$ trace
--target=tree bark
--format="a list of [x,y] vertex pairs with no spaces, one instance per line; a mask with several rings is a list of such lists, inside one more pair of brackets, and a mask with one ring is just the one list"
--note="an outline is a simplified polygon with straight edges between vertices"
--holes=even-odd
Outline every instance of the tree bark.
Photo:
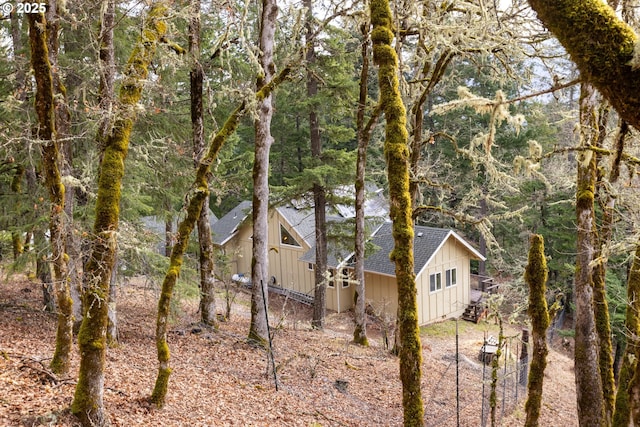
[[[203,115],[203,83],[204,77],[200,57],[200,10],[201,4],[200,0],[191,0],[191,5],[189,29],[189,52],[192,62],[190,74],[191,92],[191,112],[192,134],[196,167],[205,154],[205,149]],[[200,253],[200,309],[202,324],[217,327],[215,296],[214,249],[211,234],[209,212],[209,197],[204,199],[197,225]],[[210,181],[209,176],[206,183]]]
[[373,128],[379,117],[380,109],[376,108],[369,120],[365,125],[365,116],[368,94],[369,58],[370,52],[369,45],[370,41],[369,32],[370,23],[366,22],[361,26],[362,36],[362,66],[359,84],[359,97],[356,120],[358,144],[356,166],[355,195],[355,247],[354,251],[355,263],[354,268],[356,284],[354,309],[355,315],[354,342],[364,346],[368,346],[366,304],[366,296],[364,268],[366,233],[365,228],[365,178],[367,150]]
[[143,85],[148,75],[148,67],[153,59],[158,42],[163,38],[166,31],[164,17],[168,8],[161,2],[152,5],[147,15],[143,31],[129,58],[119,95],[120,112],[104,142],[99,172],[93,247],[85,272],[87,280],[84,298],[85,314],[79,333],[78,340],[81,356],[78,381],[71,410],[79,419],[83,426],[102,426],[110,424],[103,401],[104,389],[104,376],[109,294],[112,270],[115,262],[122,180],[125,171],[124,164],[129,145],[130,136],[135,118],[134,109],[142,94]]
[[[615,199],[610,193],[608,184],[603,181],[603,177],[599,167],[600,163],[600,155],[594,154],[596,161],[597,177],[595,198],[599,200],[602,211],[602,216],[600,230],[594,230],[594,237],[596,241],[596,246],[594,256],[595,264],[592,271],[595,325],[598,336],[598,362],[603,391],[603,406],[606,425],[611,425],[614,410],[616,389],[613,366],[613,351],[611,325],[606,290],[606,277],[607,261],[603,256],[603,252],[610,243],[613,228]],[[602,147],[605,140],[609,118],[610,107],[605,103],[600,109],[598,124],[598,130],[597,147]]]
[[[637,415],[640,411],[640,403],[636,388],[635,395],[631,395],[631,386],[637,387],[639,378],[637,373],[638,357],[640,353],[640,347],[638,339],[640,334],[640,245],[637,245],[628,278],[627,289],[627,296],[628,304],[626,308],[625,329],[627,336],[627,343],[622,360],[622,365],[620,370],[612,426],[623,427],[631,426],[640,421]],[[632,407],[637,417],[632,420]]]
[[637,41],[637,36],[631,27],[618,18],[613,10],[601,0],[529,0],[529,4],[537,13],[539,19],[557,38],[565,48],[580,71],[582,77],[597,88],[612,105],[623,119],[636,128],[640,130],[640,70],[637,66],[637,61],[631,62],[634,57],[634,47]]
[[527,266],[524,277],[529,289],[529,297],[528,314],[531,320],[533,345],[532,358],[528,380],[528,387],[527,400],[525,406],[526,417],[525,422],[525,427],[537,427],[539,423],[539,417],[541,408],[544,374],[547,362],[548,349],[546,342],[546,332],[550,322],[546,298],[546,292],[547,270],[543,236],[533,234],[530,238],[530,247]]
[[[596,426],[605,425],[602,385],[598,363],[598,339],[595,322],[593,302],[594,298],[592,262],[595,254],[595,221],[594,198],[596,178],[596,155],[588,149],[578,156],[577,169],[576,213],[577,221],[577,249],[575,279],[575,299],[576,307],[575,330],[575,373],[579,424],[583,426]],[[583,83],[581,92],[580,105],[581,145],[592,145],[597,138],[597,96],[592,86]]]
[[[52,371],[58,374],[68,373],[70,365],[70,358],[72,343],[73,314],[67,272],[67,256],[64,251],[65,243],[64,206],[65,188],[61,180],[59,143],[57,142],[53,77],[46,32],[47,22],[43,14],[29,14],[29,36],[31,51],[31,61],[36,82],[36,95],[35,106],[38,119],[37,138],[43,141],[42,150],[42,166],[45,177],[45,182],[51,203],[51,210],[49,227],[54,276],[54,284],[58,314],[58,323],[56,335],[56,347],[51,364]],[[55,1],[48,4],[55,11]]]
[[[324,329],[326,310],[326,296],[327,282],[325,277],[327,270],[327,237],[326,214],[326,199],[325,188],[318,183],[314,183],[312,188],[314,204],[315,238],[315,273],[314,306],[312,322],[312,327],[316,329]],[[307,36],[306,57],[307,70],[306,81],[307,96],[309,103],[309,123],[311,155],[315,162],[320,162],[322,154],[322,145],[319,122],[316,110],[314,97],[318,94],[318,82],[312,68],[315,64],[316,60],[315,43],[313,39],[313,5],[311,0],[304,0],[303,4],[307,11],[305,26]]]
[[[258,100],[257,111],[257,117],[254,123],[255,135],[255,156],[253,170],[253,180],[254,188],[252,209],[253,229],[252,268],[252,281],[251,322],[248,339],[261,345],[265,344],[268,338],[267,324],[268,306],[268,213],[269,191],[268,178],[270,149],[273,142],[270,127],[273,114],[272,95],[270,93]],[[262,7],[258,48],[260,53],[259,58],[261,68],[260,75],[257,80],[257,91],[259,92],[270,83],[275,72],[275,66],[273,60],[274,45],[278,8],[275,0],[262,0]]]
[[210,143],[208,152],[199,164],[196,172],[196,176],[191,193],[187,195],[188,203],[186,210],[187,216],[179,223],[176,242],[171,250],[170,264],[164,279],[158,304],[158,312],[156,326],[156,343],[158,355],[159,369],[153,392],[151,396],[151,401],[160,408],[164,405],[168,386],[169,377],[172,371],[169,365],[170,359],[170,353],[167,341],[168,325],[171,301],[176,282],[181,269],[184,253],[187,247],[190,235],[194,228],[205,200],[209,197],[209,186],[207,181],[210,171],[210,166],[215,160],[222,146],[230,135],[234,133],[238,125],[239,120],[244,112],[244,104],[241,104],[229,117],[223,126]]
[[394,37],[391,11],[388,0],[372,0],[370,4],[371,17],[373,28],[371,35],[374,61],[379,67],[380,104],[386,119],[384,153],[387,165],[390,203],[390,217],[393,222],[392,231],[394,239],[394,248],[389,257],[395,264],[396,279],[398,288],[398,316],[401,346],[400,353],[400,375],[403,387],[404,426],[422,426],[424,412],[420,390],[421,378],[422,350],[418,322],[413,250],[413,242],[414,234],[412,216],[411,196],[409,192],[409,158],[408,135],[406,127],[406,112],[399,89],[398,74],[398,58],[391,44]]

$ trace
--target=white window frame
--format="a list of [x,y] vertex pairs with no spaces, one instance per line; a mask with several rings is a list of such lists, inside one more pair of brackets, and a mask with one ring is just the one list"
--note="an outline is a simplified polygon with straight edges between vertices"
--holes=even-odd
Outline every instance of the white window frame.
[[327,287],[333,289],[335,288],[335,271],[334,269],[330,269],[328,270],[329,274],[329,279],[327,283]]
[[344,269],[342,273],[342,288],[348,288],[350,285],[350,281],[349,283],[350,276],[348,270]]
[[314,266],[313,263],[308,263],[308,269],[309,271],[313,271],[314,270]]
[[457,269],[455,266],[454,268],[448,269],[446,270],[445,275],[445,288],[449,288],[457,285]]
[[[429,279],[430,293],[433,293],[438,292],[442,290],[442,274],[441,272],[437,272],[429,275]],[[433,279],[433,287],[432,284],[432,277]]]
[[[280,222],[280,244],[286,246],[298,248],[301,248],[302,246],[295,238],[291,232],[286,229],[284,225]],[[287,243],[283,240],[283,231],[287,233],[295,244]]]

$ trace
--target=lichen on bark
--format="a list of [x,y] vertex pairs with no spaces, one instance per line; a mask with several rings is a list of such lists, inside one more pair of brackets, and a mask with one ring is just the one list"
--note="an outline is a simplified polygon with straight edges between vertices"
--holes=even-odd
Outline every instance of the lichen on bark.
[[547,267],[544,252],[544,241],[542,236],[533,234],[530,238],[530,247],[527,266],[525,271],[524,278],[529,290],[529,303],[527,312],[530,318],[532,327],[532,339],[533,343],[532,358],[528,380],[528,387],[527,400],[525,406],[526,417],[525,422],[526,427],[538,427],[542,398],[544,375],[547,362],[546,358],[548,353],[546,342],[546,331],[550,323],[550,318],[546,298]]
[[636,128],[640,129],[640,70],[636,64],[632,66],[632,60],[638,49],[637,36],[631,27],[618,18],[612,8],[601,0],[528,0],[530,4],[546,27],[557,37],[579,69],[582,77],[595,86],[612,105],[624,120]]
[[93,246],[91,255],[85,269],[86,289],[84,296],[85,313],[78,337],[78,341],[81,357],[78,381],[71,410],[80,420],[83,426],[100,426],[109,424],[108,416],[104,407],[103,398],[107,323],[108,319],[109,286],[114,265],[117,242],[116,238],[119,219],[119,206],[122,181],[125,171],[124,161],[126,157],[135,116],[135,105],[141,98],[143,86],[148,74],[148,67],[154,56],[158,42],[163,38],[166,25],[162,22],[168,9],[164,3],[158,2],[152,5],[147,15],[142,33],[128,60],[119,94],[120,113],[114,122],[112,130],[104,139],[97,137],[104,144],[99,173]]
[[638,361],[640,354],[640,346],[638,341],[640,334],[640,245],[637,245],[629,273],[627,287],[627,296],[628,304],[626,308],[625,325],[627,336],[627,344],[624,352],[622,365],[620,371],[613,418],[613,426],[624,427],[640,423],[640,406],[638,400],[638,387],[640,383],[640,378],[637,373]]
[[400,375],[403,387],[404,426],[422,426],[424,413],[420,388],[421,378],[422,351],[418,324],[417,293],[414,270],[413,247],[413,229],[411,197],[409,193],[409,154],[406,112],[399,89],[398,72],[398,59],[395,51],[391,44],[394,38],[393,20],[388,0],[372,0],[370,6],[372,29],[371,35],[374,62],[378,65],[378,82],[380,90],[380,104],[386,120],[384,151],[387,167],[390,203],[390,216],[393,222],[392,229],[394,240],[394,248],[390,254],[391,261],[395,263],[396,278],[398,289],[398,317],[401,345],[399,354],[400,360]]
[[58,374],[67,373],[70,367],[70,358],[72,342],[73,313],[67,271],[67,257],[65,253],[65,239],[64,210],[65,188],[61,181],[59,143],[56,139],[54,90],[52,70],[47,42],[46,21],[43,14],[28,14],[29,36],[31,51],[31,61],[36,82],[35,109],[38,119],[37,138],[43,141],[42,148],[42,166],[45,178],[45,185],[49,193],[51,208],[49,227],[56,299],[58,314],[55,351],[51,363],[51,370]]

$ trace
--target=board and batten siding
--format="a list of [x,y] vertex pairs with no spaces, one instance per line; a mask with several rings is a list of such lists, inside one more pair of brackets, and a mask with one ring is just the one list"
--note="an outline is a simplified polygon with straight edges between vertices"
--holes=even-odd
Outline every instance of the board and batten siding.
[[373,309],[376,314],[384,318],[385,317],[395,318],[397,315],[398,299],[397,284],[395,277],[368,272],[365,272],[365,298],[367,302]]
[[[314,280],[314,274],[313,270],[309,270],[307,264],[299,261],[299,260],[310,248],[302,238],[296,231],[277,210],[271,210],[270,214],[268,233],[269,231],[269,275],[276,278],[276,285],[280,287],[308,294],[313,296]],[[298,247],[281,243],[280,228],[281,224],[298,243],[300,246]]]
[[[419,314],[418,323],[422,325],[447,318],[461,316],[470,301],[470,289],[469,285],[470,275],[470,264],[469,251],[451,235],[444,244],[420,273],[416,279]],[[442,289],[434,292],[430,292],[430,274],[441,273]],[[456,268],[457,285],[446,288],[446,270]]]

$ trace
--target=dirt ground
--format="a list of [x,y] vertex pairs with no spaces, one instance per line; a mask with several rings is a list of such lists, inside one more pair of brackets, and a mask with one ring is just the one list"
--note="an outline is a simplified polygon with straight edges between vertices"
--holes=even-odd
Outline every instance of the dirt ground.
[[[113,426],[402,426],[401,386],[398,376],[398,360],[383,347],[380,324],[372,324],[369,329],[371,347],[364,348],[351,344],[352,313],[329,313],[325,331],[312,330],[310,326],[311,308],[271,295],[271,325],[275,327],[273,343],[278,385],[276,391],[266,352],[248,345],[245,339],[249,326],[249,295],[241,292],[235,302],[231,320],[221,323],[218,332],[197,326],[197,302],[181,301],[169,336],[172,369],[166,406],[159,411],[147,403],[158,371],[154,340],[155,312],[158,290],[139,278],[119,287],[119,308],[120,346],[108,350],[105,386],[105,403]],[[47,368],[54,348],[55,316],[42,310],[40,287],[23,277],[1,277],[0,292],[0,426],[73,426],[77,423],[68,410],[73,396],[79,360],[77,352],[73,354],[73,368],[69,377],[56,377]],[[455,321],[448,321],[423,331],[423,394],[426,426],[457,426],[476,426],[489,425],[490,370],[477,357],[485,335],[498,335],[493,324],[459,322],[459,363],[456,371]],[[541,426],[577,426],[573,361],[566,355],[552,349],[546,374]],[[510,327],[507,334],[510,338],[497,383],[497,425],[523,426],[525,387],[515,387],[515,375],[503,375],[516,371],[519,351],[518,328]]]

